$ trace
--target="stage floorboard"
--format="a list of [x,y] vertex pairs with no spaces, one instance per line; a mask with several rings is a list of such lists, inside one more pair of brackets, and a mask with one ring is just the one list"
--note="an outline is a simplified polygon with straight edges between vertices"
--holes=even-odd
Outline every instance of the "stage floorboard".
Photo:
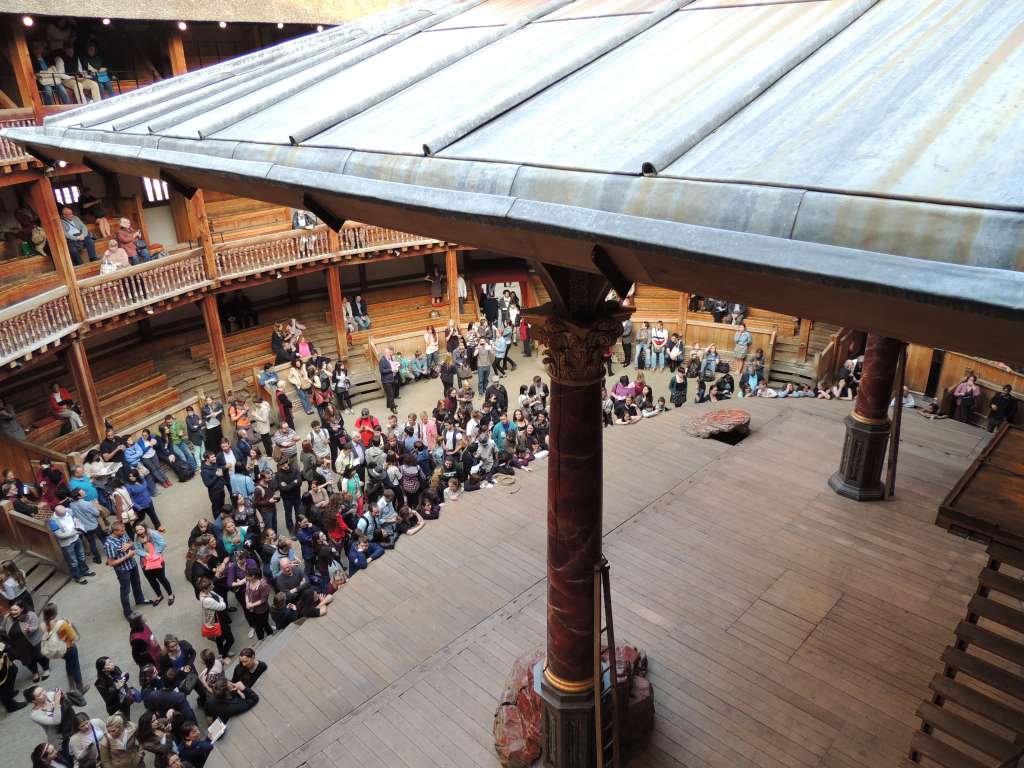
[[[834,495],[825,484],[839,462],[847,404],[808,400],[748,400],[732,404],[752,412],[752,435],[736,446],[686,436],[681,422],[709,408],[690,405],[639,425],[605,430],[605,552],[610,562],[616,637],[648,652],[657,713],[654,734],[630,766],[868,768],[901,765],[918,720],[914,713],[963,612],[985,558],[983,546],[951,536],[933,525],[938,503],[990,436],[953,421],[930,422],[906,412],[895,500],[861,505]],[[469,494],[346,585],[325,619],[311,620],[272,639],[263,649],[271,668],[259,682],[260,706],[232,722],[207,766],[365,767],[498,766],[490,736],[493,715],[513,658],[544,643],[546,465],[539,461],[536,472],[517,474],[517,484]]]

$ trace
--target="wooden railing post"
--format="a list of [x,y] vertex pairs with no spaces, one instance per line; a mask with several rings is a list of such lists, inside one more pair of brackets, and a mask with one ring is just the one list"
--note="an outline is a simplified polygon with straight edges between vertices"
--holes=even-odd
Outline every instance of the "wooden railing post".
[[230,364],[227,353],[215,294],[205,294],[200,303],[205,327],[210,344],[214,366],[214,370],[217,376],[222,402],[227,402],[227,394],[232,388],[232,382]]
[[343,358],[348,356],[346,329],[344,318],[343,294],[340,277],[340,265],[332,265],[325,271],[328,285],[329,305],[329,310],[331,325],[336,341],[336,348],[338,356]]
[[85,314],[74,266],[57,209],[52,187],[48,177],[40,176],[36,182],[30,185],[30,192],[33,206],[46,233],[55,268],[62,281],[68,288],[68,299],[73,319],[78,323],[85,322]]
[[328,228],[327,239],[328,237],[328,249],[329,253],[334,254],[338,253],[342,249],[340,236],[338,232],[332,229]]
[[218,279],[218,273],[215,248],[214,247],[205,204],[203,189],[198,189],[189,202],[193,217],[196,223],[197,237],[203,250],[204,271],[208,279],[214,281]]
[[457,249],[453,246],[449,246],[446,251],[446,270],[448,290],[448,298],[450,310],[450,317],[457,325],[460,321],[458,294],[458,258]]
[[808,354],[811,330],[813,326],[813,321],[804,317],[800,322],[799,347],[798,355],[800,362],[806,362]]
[[74,380],[78,401],[83,410],[83,419],[93,441],[98,442],[103,440],[105,435],[104,418],[101,410],[99,397],[86,353],[84,341],[76,340],[69,345],[66,358]]

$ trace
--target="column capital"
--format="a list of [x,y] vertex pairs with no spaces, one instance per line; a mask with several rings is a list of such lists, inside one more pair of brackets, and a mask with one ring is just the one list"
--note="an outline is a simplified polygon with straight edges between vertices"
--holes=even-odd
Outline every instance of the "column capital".
[[608,348],[622,337],[622,322],[631,315],[632,309],[609,304],[597,316],[587,319],[569,319],[555,314],[551,304],[524,311],[533,326],[533,336],[547,348],[542,360],[553,381],[570,385],[581,385],[604,380],[604,356]]

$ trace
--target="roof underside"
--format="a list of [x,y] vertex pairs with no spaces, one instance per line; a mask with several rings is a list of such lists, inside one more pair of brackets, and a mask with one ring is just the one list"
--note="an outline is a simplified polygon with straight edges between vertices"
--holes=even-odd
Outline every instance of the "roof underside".
[[653,2],[649,0],[440,0],[416,3],[48,119],[44,128],[9,132],[41,155],[83,160],[105,169],[152,173],[154,164],[180,181],[299,205],[305,192],[346,218],[362,218],[549,262],[590,268],[589,247],[599,241],[629,277],[702,293],[723,294],[821,319],[1002,358],[1024,359],[1024,274],[1024,4],[992,0],[861,0]]

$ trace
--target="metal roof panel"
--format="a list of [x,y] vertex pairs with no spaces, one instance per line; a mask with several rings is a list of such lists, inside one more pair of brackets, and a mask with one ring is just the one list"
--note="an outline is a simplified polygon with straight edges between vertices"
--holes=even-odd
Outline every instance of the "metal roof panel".
[[947,0],[902,0],[880,3],[837,38],[663,172],[668,175],[696,178],[725,179],[960,203],[1024,208],[1024,9],[1024,3]]

